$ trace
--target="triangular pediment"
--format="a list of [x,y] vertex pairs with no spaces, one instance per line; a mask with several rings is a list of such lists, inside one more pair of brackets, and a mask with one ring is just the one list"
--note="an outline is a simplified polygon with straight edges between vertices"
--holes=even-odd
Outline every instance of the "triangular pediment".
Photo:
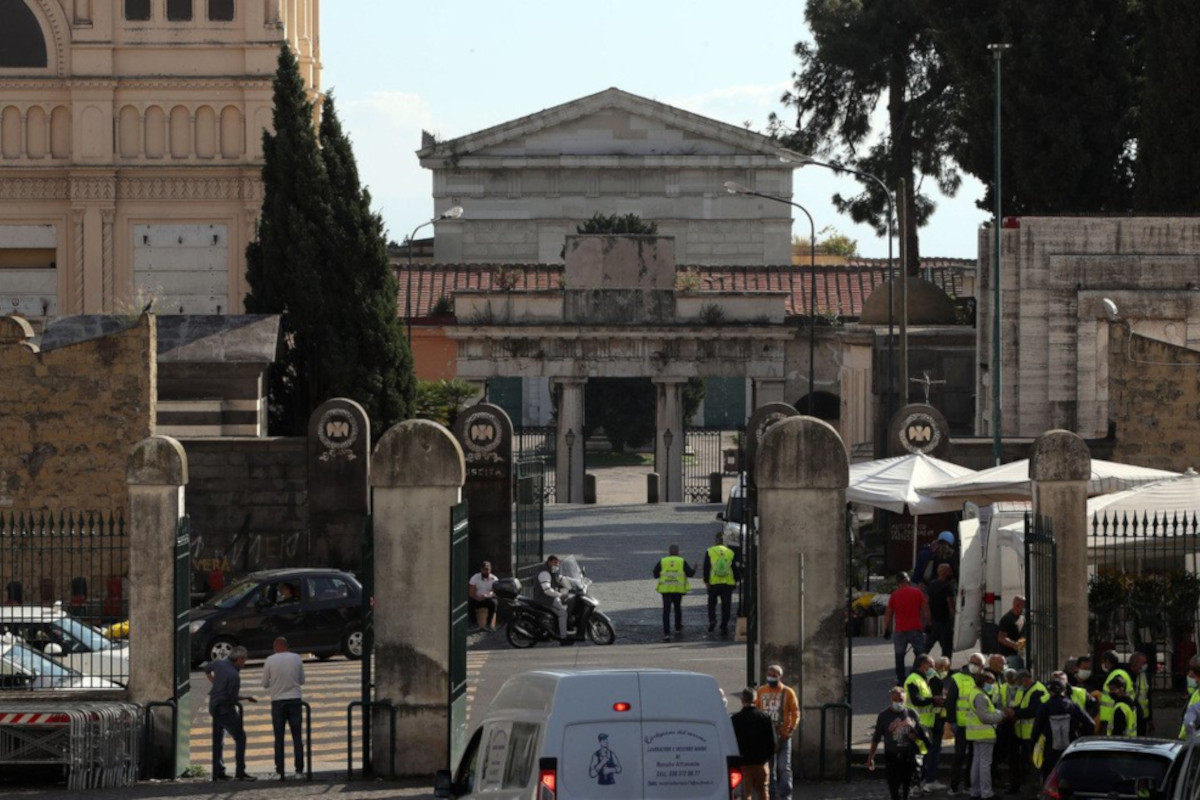
[[417,154],[427,166],[436,166],[445,159],[581,156],[688,156],[775,155],[778,145],[767,136],[613,88],[477,132],[422,148]]

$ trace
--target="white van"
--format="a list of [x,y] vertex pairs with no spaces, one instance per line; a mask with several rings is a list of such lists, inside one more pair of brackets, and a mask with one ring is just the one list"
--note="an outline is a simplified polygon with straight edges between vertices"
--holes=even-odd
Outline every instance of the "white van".
[[989,506],[964,505],[964,518],[959,524],[960,556],[954,638],[954,651],[974,650],[978,641],[983,652],[995,652],[998,619],[1010,609],[1013,596],[1024,593],[1025,561],[1024,535],[1022,530],[1003,530],[1004,526],[1022,521],[1031,508],[1029,501],[995,503]]
[[739,473],[739,480],[732,485],[724,511],[718,512],[716,518],[724,523],[722,544],[739,552],[744,544],[747,531],[746,522],[746,510],[745,499],[747,491],[745,473]]
[[709,675],[675,670],[622,669],[614,670],[547,670],[522,673],[507,680],[489,707],[486,716],[469,741],[455,772],[439,771],[434,796],[504,800],[581,800],[593,798],[688,800],[733,800],[742,798],[740,759],[732,725],[715,679]]

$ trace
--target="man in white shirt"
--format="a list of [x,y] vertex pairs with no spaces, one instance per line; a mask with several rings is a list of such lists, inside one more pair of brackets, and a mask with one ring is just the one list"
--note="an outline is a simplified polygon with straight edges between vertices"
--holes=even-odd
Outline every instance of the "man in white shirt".
[[265,660],[262,670],[262,685],[268,692],[271,698],[271,710],[274,735],[276,771],[281,781],[285,778],[284,761],[284,734],[285,724],[290,729],[293,741],[295,772],[298,777],[304,772],[304,751],[301,731],[302,711],[302,700],[301,687],[305,682],[303,662],[299,655],[289,651],[286,638],[280,636],[274,640],[274,653]]
[[493,590],[497,578],[491,570],[490,562],[485,561],[481,563],[480,571],[470,577],[468,586],[469,604],[474,613],[477,626],[480,630],[495,630],[495,624],[498,602]]

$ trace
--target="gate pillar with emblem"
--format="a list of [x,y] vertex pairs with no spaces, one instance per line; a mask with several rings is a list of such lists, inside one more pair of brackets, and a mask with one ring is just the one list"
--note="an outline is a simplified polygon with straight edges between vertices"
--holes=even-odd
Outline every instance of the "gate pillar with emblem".
[[[188,593],[186,561],[189,543],[177,541],[188,529],[181,525],[184,515],[184,488],[188,481],[187,457],[179,441],[165,436],[152,436],[136,444],[127,462],[129,557],[130,626],[137,644],[131,649],[128,700],[143,706],[154,702],[146,731],[150,776],[176,778],[190,762],[189,734],[193,707],[189,690],[190,647],[188,633],[188,603],[177,609],[177,592]],[[180,543],[184,562],[183,577],[176,573],[177,547]],[[172,729],[172,715],[165,704],[173,701],[176,705]]]
[[308,427],[308,491],[309,523],[308,552],[297,553],[297,560],[303,564],[356,571],[362,567],[362,530],[369,507],[369,451],[371,436],[369,418],[361,405],[351,399],[335,398],[324,403],[311,414]]
[[389,429],[380,439],[372,455],[370,475],[373,490],[374,566],[375,578],[374,615],[375,699],[392,701],[397,709],[396,740],[389,742],[388,713],[378,708],[372,717],[372,762],[377,774],[386,774],[393,754],[398,776],[426,776],[451,765],[449,749],[451,717],[447,702],[452,647],[449,611],[454,601],[450,584],[451,545],[450,512],[461,499],[465,468],[463,451],[453,434],[442,425],[426,420],[408,420]]
[[1075,433],[1064,430],[1050,430],[1038,437],[1032,446],[1028,472],[1032,483],[1033,514],[1050,520],[1055,546],[1057,606],[1053,611],[1057,620],[1057,653],[1053,663],[1062,664],[1068,658],[1092,651],[1088,640],[1087,483],[1091,476],[1091,458],[1086,443]]
[[464,498],[469,503],[469,564],[473,572],[481,561],[490,561],[495,574],[505,576],[513,575],[513,513],[512,455],[513,427],[507,414],[501,407],[488,403],[479,403],[460,412],[455,423],[454,432],[464,452],[465,466]]
[[842,713],[829,714],[824,753],[820,752],[822,706],[846,702],[846,573],[845,498],[849,475],[847,450],[836,431],[825,421],[805,416],[783,417],[766,429],[755,456],[755,479],[759,517],[758,574],[758,638],[763,666],[777,662],[784,670],[784,681],[797,689],[801,718],[798,735],[793,738],[793,765],[825,763],[834,775],[844,770],[847,717]]

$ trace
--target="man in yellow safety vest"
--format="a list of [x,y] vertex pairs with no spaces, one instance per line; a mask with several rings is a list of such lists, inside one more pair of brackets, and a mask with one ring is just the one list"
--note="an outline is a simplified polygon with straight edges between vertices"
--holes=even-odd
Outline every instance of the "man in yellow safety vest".
[[677,637],[682,631],[682,598],[689,590],[688,578],[695,575],[695,568],[679,555],[679,546],[671,543],[668,556],[663,557],[654,567],[653,576],[657,581],[656,590],[662,597],[662,617],[664,641],[671,641],[670,619],[672,608],[674,612],[674,627]]
[[1102,691],[1100,701],[1099,734],[1104,735],[1109,733],[1109,729],[1112,725],[1114,702],[1111,691],[1111,686],[1114,680],[1120,678],[1127,692],[1134,683],[1127,672],[1119,667],[1119,658],[1114,651],[1109,650],[1101,654],[1100,661],[1103,676]]
[[975,686],[968,695],[965,719],[966,737],[973,747],[973,753],[970,776],[971,798],[993,798],[992,781],[992,763],[996,738],[996,725],[1012,718],[1014,712],[1011,708],[997,709],[988,695],[982,688],[986,678],[981,675],[975,677]]
[[716,626],[716,608],[719,600],[721,607],[720,631],[722,636],[728,635],[732,595],[739,578],[739,570],[734,551],[723,544],[723,532],[718,530],[715,543],[707,549],[703,567],[703,578],[707,591],[708,631],[713,632]]

